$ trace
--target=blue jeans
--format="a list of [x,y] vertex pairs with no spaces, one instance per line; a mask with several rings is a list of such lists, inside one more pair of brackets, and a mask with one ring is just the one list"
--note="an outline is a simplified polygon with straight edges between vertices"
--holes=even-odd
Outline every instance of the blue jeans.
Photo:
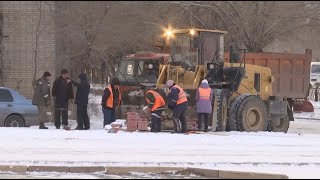
[[112,124],[110,123],[115,122],[116,119],[115,114],[115,109],[107,109],[103,108],[102,110],[104,115],[104,126],[107,125]]

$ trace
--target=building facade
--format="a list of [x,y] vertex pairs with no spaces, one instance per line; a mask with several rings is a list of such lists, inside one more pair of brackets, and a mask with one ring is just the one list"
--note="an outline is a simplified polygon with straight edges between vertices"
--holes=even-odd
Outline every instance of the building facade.
[[33,94],[33,89],[32,82],[35,76],[36,79],[42,76],[45,71],[49,71],[54,78],[55,74],[55,68],[56,64],[55,51],[55,36],[54,3],[50,1],[0,1],[0,42],[1,46],[0,57],[0,86],[4,86],[12,88],[16,90],[28,98],[31,98]]

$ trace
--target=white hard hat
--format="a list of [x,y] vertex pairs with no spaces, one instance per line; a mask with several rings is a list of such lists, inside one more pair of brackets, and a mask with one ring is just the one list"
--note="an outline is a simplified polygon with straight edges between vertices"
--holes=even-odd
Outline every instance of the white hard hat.
[[172,80],[168,80],[166,84],[168,86],[166,87],[171,87],[174,83],[174,81]]
[[208,84],[208,82],[205,78],[204,80],[202,80],[203,85],[204,84]]

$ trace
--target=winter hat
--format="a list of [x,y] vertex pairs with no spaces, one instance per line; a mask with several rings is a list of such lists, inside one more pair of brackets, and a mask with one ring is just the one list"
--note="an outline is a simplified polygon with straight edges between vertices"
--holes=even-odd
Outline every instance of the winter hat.
[[208,82],[205,78],[204,81],[203,79],[201,83],[204,84],[208,84]]
[[51,74],[48,72],[44,72],[43,76],[46,77],[51,77]]
[[172,80],[168,80],[166,84],[168,86],[166,87],[171,87],[174,83],[174,81]]
[[114,77],[111,82],[112,87],[113,86],[116,85],[120,85],[120,80],[116,77]]
[[82,80],[86,80],[87,78],[85,73],[81,73],[78,77]]
[[68,70],[66,69],[62,69],[61,72],[61,74],[68,74]]

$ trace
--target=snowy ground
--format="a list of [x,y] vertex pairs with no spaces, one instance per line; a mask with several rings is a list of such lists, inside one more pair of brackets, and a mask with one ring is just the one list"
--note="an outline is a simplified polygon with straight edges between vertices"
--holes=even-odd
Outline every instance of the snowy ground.
[[[90,104],[89,108],[91,119],[91,131],[74,131],[56,130],[53,125],[47,130],[40,130],[36,127],[26,128],[0,128],[0,138],[3,144],[0,148],[0,164],[48,165],[102,165],[125,166],[179,166],[183,167],[188,166],[200,167],[214,169],[237,170],[286,174],[291,178],[320,178],[320,121],[299,119],[291,123],[288,134],[266,132],[252,133],[230,132],[186,135],[162,133],[155,134],[151,133],[135,133],[120,132],[116,134],[112,134],[102,129],[102,115],[100,106],[101,96],[90,95]],[[306,118],[314,116],[320,112],[320,104],[315,102],[316,113],[309,113],[295,114],[295,116]],[[74,121],[70,121],[73,127],[75,127]]]

